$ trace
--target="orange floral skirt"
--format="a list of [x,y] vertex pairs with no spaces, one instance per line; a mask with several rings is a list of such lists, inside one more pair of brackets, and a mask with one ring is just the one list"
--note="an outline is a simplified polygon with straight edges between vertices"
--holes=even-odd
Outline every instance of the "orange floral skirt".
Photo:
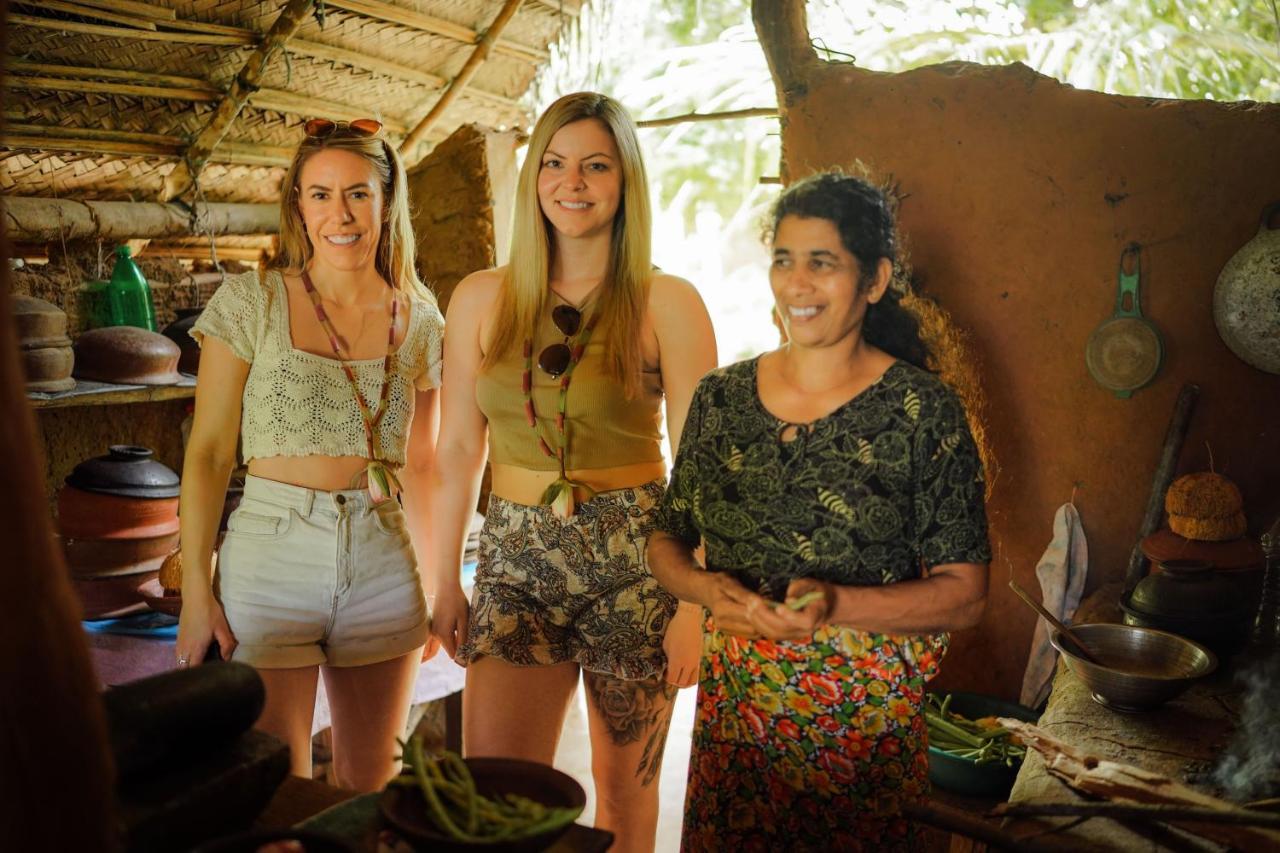
[[927,732],[922,712],[924,683],[935,675],[948,643],[947,635],[882,635],[832,627],[821,628],[808,643],[747,640],[719,633],[709,619],[705,639],[682,838],[682,851],[912,850],[915,846],[914,826],[898,814],[901,802],[923,798],[928,792]]

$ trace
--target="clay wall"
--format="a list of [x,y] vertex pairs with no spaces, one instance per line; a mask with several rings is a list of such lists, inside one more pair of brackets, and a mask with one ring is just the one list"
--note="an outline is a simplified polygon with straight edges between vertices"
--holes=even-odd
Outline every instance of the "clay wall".
[[[1262,531],[1280,514],[1280,378],[1245,365],[1222,343],[1212,318],[1212,295],[1220,269],[1256,233],[1264,206],[1280,198],[1280,105],[1153,100],[1076,90],[1019,65],[991,68],[956,62],[892,75],[816,60],[806,38],[771,31],[757,21],[784,105],[784,172],[788,180],[860,159],[880,179],[896,181],[905,197],[900,216],[901,232],[924,293],[935,299],[970,336],[987,398],[986,429],[998,463],[989,510],[994,553],[988,609],[979,629],[956,634],[941,683],[1017,698],[1035,616],[1006,587],[1010,576],[1038,595],[1035,567],[1051,538],[1054,511],[1075,494],[1090,546],[1089,590],[1122,577],[1142,519],[1172,407],[1183,383],[1196,382],[1202,391],[1177,468],[1184,473],[1214,466],[1241,486],[1253,535]],[[1089,335],[1115,310],[1118,260],[1125,245],[1141,244],[1141,309],[1163,334],[1165,357],[1155,381],[1128,399],[1119,399],[1093,381],[1083,359]]]

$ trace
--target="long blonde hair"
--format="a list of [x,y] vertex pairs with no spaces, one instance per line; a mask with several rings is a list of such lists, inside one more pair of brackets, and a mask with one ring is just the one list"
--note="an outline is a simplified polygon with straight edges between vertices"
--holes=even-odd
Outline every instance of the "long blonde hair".
[[279,251],[267,266],[293,274],[301,274],[315,253],[299,209],[300,173],[307,160],[322,150],[344,150],[360,156],[371,164],[381,185],[383,198],[382,227],[375,259],[375,269],[389,284],[402,292],[409,292],[434,303],[435,297],[419,278],[416,268],[416,245],[412,227],[405,170],[397,152],[380,134],[365,137],[341,126],[326,138],[306,137],[299,146],[287,171],[282,187]]
[[481,370],[495,366],[511,349],[530,334],[547,303],[552,244],[548,223],[539,203],[537,187],[542,158],[552,138],[563,126],[585,119],[599,119],[611,133],[620,153],[622,177],[622,199],[613,221],[609,261],[596,310],[598,314],[596,334],[605,336],[605,356],[608,373],[621,383],[628,398],[638,393],[643,365],[640,332],[647,305],[652,268],[651,257],[651,216],[647,178],[634,121],[620,103],[603,94],[583,92],[564,96],[548,107],[534,126],[518,181],[509,262],[503,279],[492,333]]

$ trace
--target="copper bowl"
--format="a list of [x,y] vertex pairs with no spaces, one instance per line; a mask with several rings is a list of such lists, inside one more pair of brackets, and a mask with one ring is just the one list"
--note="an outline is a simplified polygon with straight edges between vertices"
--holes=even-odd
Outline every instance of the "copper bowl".
[[58,491],[58,529],[63,536],[74,539],[119,538],[144,538],[172,534],[179,530],[178,508],[179,498],[144,498],[90,492],[68,485]]
[[1197,643],[1172,633],[1143,627],[1106,623],[1072,625],[1072,631],[1086,648],[1102,665],[1087,661],[1071,652],[1073,645],[1063,642],[1061,631],[1051,631],[1050,641],[1061,654],[1067,668],[1085,683],[1096,702],[1114,710],[1128,712],[1150,710],[1179,695],[1198,679],[1211,673],[1217,668],[1217,658],[1212,652]]
[[137,592],[145,604],[154,611],[179,617],[182,605],[182,598],[180,594],[168,594],[161,584],[158,576],[147,580],[137,586]]
[[75,364],[74,375],[78,378],[119,384],[140,385],[172,385],[182,380],[176,366],[181,354],[177,344],[161,334],[132,326],[116,326],[85,331],[75,342]]

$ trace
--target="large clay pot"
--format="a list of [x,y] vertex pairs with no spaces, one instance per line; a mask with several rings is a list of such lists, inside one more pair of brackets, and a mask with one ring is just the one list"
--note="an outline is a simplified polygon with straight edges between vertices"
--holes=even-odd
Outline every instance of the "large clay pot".
[[1215,288],[1213,306],[1215,323],[1222,340],[1241,359],[1260,370],[1280,374],[1280,309],[1280,227],[1271,227],[1271,219],[1280,218],[1280,201],[1265,209],[1257,234],[1236,253],[1223,268]]
[[176,309],[177,319],[162,330],[162,334],[177,344],[181,353],[178,363],[178,370],[185,374],[197,374],[200,355],[200,346],[190,335],[190,331],[201,314],[203,307]]
[[157,576],[159,570],[150,573],[150,577],[138,575],[107,577],[73,577],[71,582],[82,604],[84,620],[94,620],[118,617],[145,609],[146,605],[138,590],[140,584]]
[[144,498],[176,498],[180,491],[180,482],[177,473],[153,458],[153,453],[149,448],[130,445],[110,445],[108,454],[81,462],[66,479],[66,484],[85,491],[113,495]]
[[62,541],[68,567],[73,575],[101,577],[139,574],[145,572],[158,571],[165,558],[179,543],[179,532],[155,536],[119,539],[75,539],[64,537]]
[[78,378],[120,384],[145,385],[171,385],[181,380],[176,366],[181,353],[176,343],[158,333],[131,326],[114,326],[84,331],[75,343],[76,357],[74,375]]
[[1229,650],[1242,640],[1247,629],[1246,611],[1237,587],[1228,575],[1214,571],[1208,563],[1189,560],[1169,560],[1160,563],[1160,571],[1144,578],[1121,604],[1125,624],[1165,630],[1202,643],[1217,651]]
[[13,297],[15,323],[18,329],[22,366],[27,391],[42,392],[55,392],[69,390],[75,387],[75,380],[71,378],[74,362],[74,355],[70,339],[66,336],[67,322],[66,314],[52,303],[33,297],[17,295]]
[[136,538],[172,534],[178,531],[178,498],[140,498],[91,492],[67,485],[58,492],[58,529],[63,536],[78,539],[113,538]]

